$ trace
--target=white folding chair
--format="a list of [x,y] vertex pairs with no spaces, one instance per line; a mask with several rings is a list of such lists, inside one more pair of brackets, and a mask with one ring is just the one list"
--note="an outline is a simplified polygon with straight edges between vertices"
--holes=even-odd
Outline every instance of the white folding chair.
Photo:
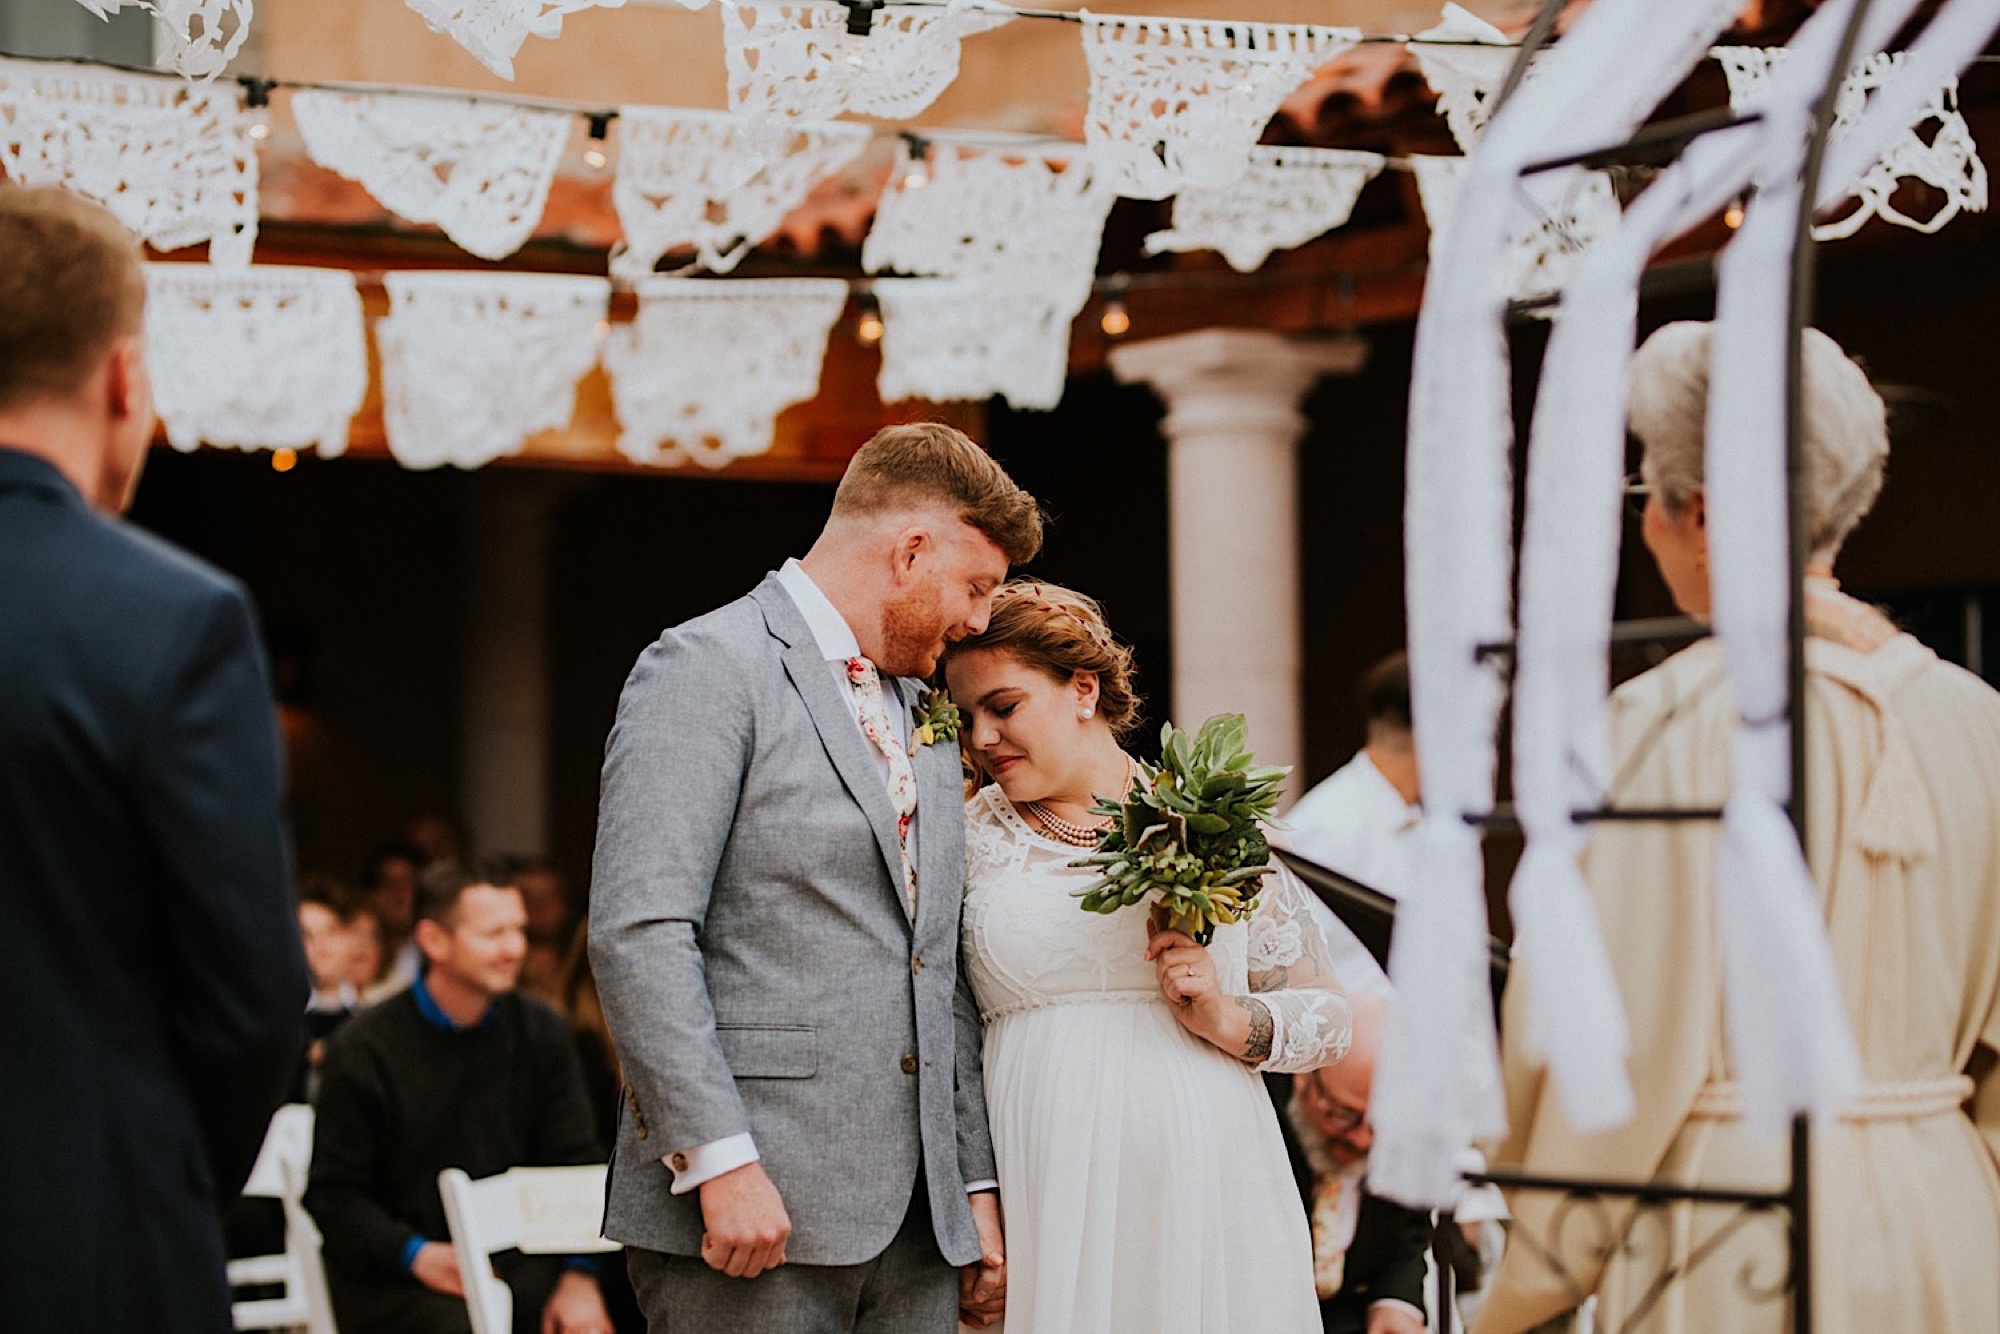
[[321,1237],[302,1202],[311,1152],[314,1114],[307,1104],[286,1104],[274,1114],[263,1145],[242,1194],[279,1200],[285,1221],[285,1250],[279,1254],[231,1259],[226,1270],[231,1287],[279,1286],[281,1295],[233,1302],[232,1321],[236,1330],[287,1329],[313,1334],[337,1334],[321,1259]]
[[571,1167],[522,1167],[474,1182],[461,1169],[449,1168],[439,1174],[439,1187],[466,1297],[473,1334],[510,1334],[512,1327],[512,1292],[493,1270],[491,1255],[512,1248],[527,1254],[576,1254],[615,1251],[619,1245],[600,1236],[607,1165],[596,1164]]

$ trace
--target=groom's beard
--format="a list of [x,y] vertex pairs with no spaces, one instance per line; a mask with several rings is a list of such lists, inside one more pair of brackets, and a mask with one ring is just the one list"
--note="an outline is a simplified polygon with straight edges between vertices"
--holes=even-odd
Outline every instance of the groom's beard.
[[946,629],[940,599],[934,586],[925,584],[889,601],[883,608],[883,660],[876,664],[879,670],[891,676],[925,678],[935,671]]

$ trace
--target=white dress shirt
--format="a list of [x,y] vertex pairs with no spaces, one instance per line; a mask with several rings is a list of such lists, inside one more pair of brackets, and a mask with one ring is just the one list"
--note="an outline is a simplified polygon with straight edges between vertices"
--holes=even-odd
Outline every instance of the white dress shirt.
[[[1394,898],[1402,896],[1412,877],[1421,806],[1407,802],[1364,750],[1312,789],[1284,817],[1283,844],[1297,853]],[[1330,908],[1315,895],[1310,902],[1345,990],[1388,994],[1390,984],[1381,966]]]

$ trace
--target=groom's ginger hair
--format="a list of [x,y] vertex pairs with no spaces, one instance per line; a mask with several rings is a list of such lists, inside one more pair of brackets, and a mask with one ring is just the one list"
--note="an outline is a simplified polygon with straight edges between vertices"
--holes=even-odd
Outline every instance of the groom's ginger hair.
[[1043,517],[1037,500],[1013,482],[1000,465],[964,433],[942,423],[926,422],[884,427],[854,455],[836,491],[831,512],[835,518],[877,515],[904,507],[939,505],[954,510],[959,518],[991,539],[1016,567],[1029,561],[1041,550]]

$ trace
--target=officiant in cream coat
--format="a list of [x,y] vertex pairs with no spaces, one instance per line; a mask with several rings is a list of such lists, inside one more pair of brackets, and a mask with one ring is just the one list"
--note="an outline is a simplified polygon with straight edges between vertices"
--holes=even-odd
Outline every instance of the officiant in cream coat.
[[[1895,1330],[1964,1334],[2000,1330],[2000,1089],[1991,1075],[2000,1029],[2000,696],[1836,588],[1832,557],[1879,492],[1887,447],[1883,405],[1858,368],[1816,332],[1807,341],[1807,512],[1810,546],[1806,693],[1808,853],[1866,1080],[1862,1097],[1812,1137],[1812,1262],[1815,1334]],[[1725,1043],[1712,881],[1719,827],[1705,822],[1598,825],[1584,865],[1630,1018],[1636,1115],[1625,1127],[1589,1137],[1571,1132],[1540,1066],[1512,1040],[1505,1052],[1511,1134],[1495,1161],[1545,1174],[1769,1188],[1787,1181],[1787,1144],[1745,1134]],[[1634,1218],[1629,1203],[1610,1204],[1607,1232],[1576,1216],[1559,1227],[1559,1196],[1517,1193],[1516,1229],[1475,1331],[1500,1334],[1533,1328],[1598,1292],[1600,1328],[1753,1333],[1789,1328],[1789,1264],[1782,1215],[1752,1218],[1696,1263],[1689,1260],[1733,1226],[1734,1207],[1676,1205]],[[1709,603],[1702,456],[1710,327],[1673,324],[1650,339],[1634,363],[1630,426],[1644,446],[1645,540],[1682,610],[1705,617]],[[1718,644],[1692,647],[1620,689],[1612,705],[1617,807],[1716,808],[1728,798],[1731,748],[1738,721]],[[1519,975],[1508,993],[1506,1032],[1522,1033]],[[1553,1272],[1536,1247],[1554,1242],[1570,1279]]]

